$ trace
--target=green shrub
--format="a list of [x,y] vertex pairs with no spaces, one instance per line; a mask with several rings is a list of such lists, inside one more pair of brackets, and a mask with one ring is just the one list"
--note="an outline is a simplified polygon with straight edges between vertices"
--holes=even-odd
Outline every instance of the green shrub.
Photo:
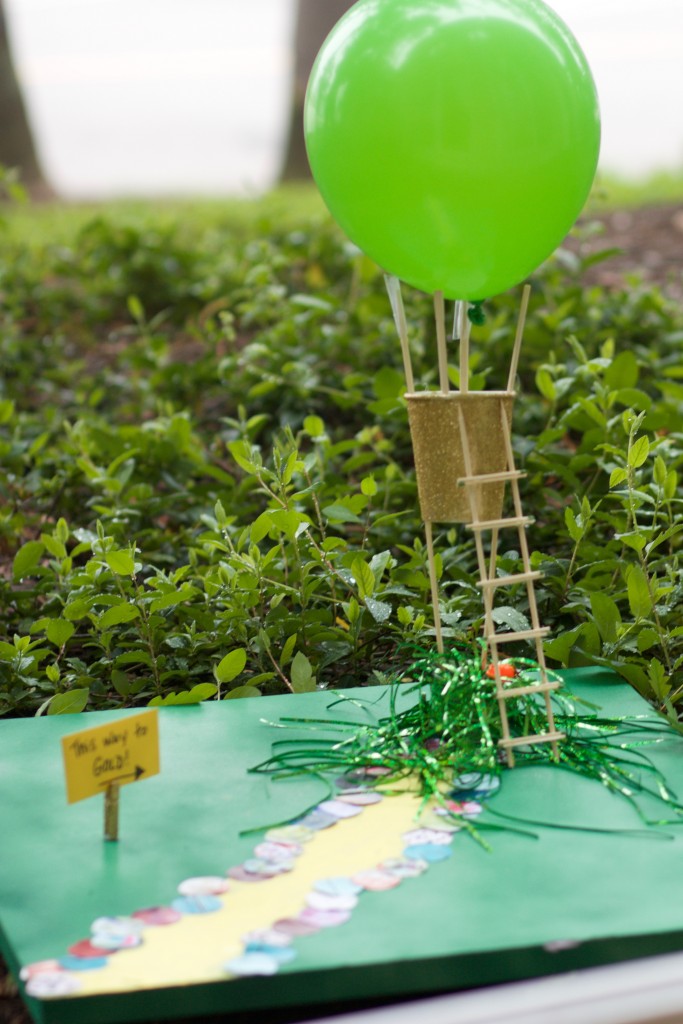
[[[381,682],[412,659],[411,644],[433,644],[428,578],[404,402],[399,348],[380,272],[343,239],[323,214],[301,210],[289,216],[265,203],[237,216],[220,208],[132,213],[114,208],[42,230],[38,211],[8,233],[0,253],[2,388],[0,395],[0,622],[0,714],[27,714],[243,696]],[[612,292],[581,283],[587,260],[561,252],[535,276],[514,423],[516,458],[528,474],[523,491],[534,564],[546,573],[538,592],[542,618],[554,631],[545,649],[557,664],[609,663],[638,689],[670,709],[683,691],[683,601],[679,557],[683,317],[660,293],[636,283]],[[473,551],[466,531],[446,526],[436,534],[445,632],[448,640],[473,642],[481,630],[483,613]],[[519,294],[508,294],[487,304],[487,321],[473,333],[472,387],[501,387],[511,351]],[[416,376],[427,387],[437,383],[429,298],[405,291]],[[527,595],[521,586],[496,613],[501,623],[525,616]],[[520,571],[520,554],[512,547],[500,557],[503,571]]]

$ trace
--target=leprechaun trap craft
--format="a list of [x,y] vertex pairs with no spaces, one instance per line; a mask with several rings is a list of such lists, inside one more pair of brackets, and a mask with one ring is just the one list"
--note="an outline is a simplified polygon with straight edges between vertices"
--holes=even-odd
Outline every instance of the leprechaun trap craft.
[[[245,1011],[451,991],[677,948],[683,940],[683,917],[663,880],[678,876],[683,832],[681,737],[636,695],[601,668],[556,673],[547,667],[526,532],[511,433],[518,365],[530,292],[524,285],[505,391],[470,390],[469,354],[483,299],[522,283],[563,239],[582,207],[593,181],[600,142],[596,90],[583,53],[567,28],[541,0],[358,0],[327,38],[313,70],[306,100],[305,125],[311,168],[325,201],[347,236],[383,268],[400,343],[420,507],[426,536],[435,631],[434,650],[419,650],[391,686],[120,713],[88,713],[79,732],[64,718],[0,722],[0,818],[13,826],[1,839],[0,946],[37,1022],[75,1024],[222,1013],[243,1020]],[[464,523],[477,553],[485,635],[474,649],[443,644],[433,527]],[[433,295],[439,390],[421,390],[414,379],[401,282]],[[517,584],[526,588],[530,628],[501,634],[496,628],[495,598]],[[523,570],[511,576],[497,573],[498,542],[507,530],[517,539]],[[454,300],[459,370],[450,365],[446,335],[446,302]],[[57,769],[61,745],[67,777],[68,809]],[[100,793],[105,797],[105,841],[96,823]],[[533,659],[514,654],[531,642]]]

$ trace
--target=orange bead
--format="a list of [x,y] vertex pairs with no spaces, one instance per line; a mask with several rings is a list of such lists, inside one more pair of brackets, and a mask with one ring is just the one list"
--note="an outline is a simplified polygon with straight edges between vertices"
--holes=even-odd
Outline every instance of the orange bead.
[[[516,670],[512,664],[505,662],[498,663],[499,674],[501,678],[514,678],[516,674]],[[495,668],[493,664],[490,664],[486,672],[486,676],[491,679],[495,679]]]

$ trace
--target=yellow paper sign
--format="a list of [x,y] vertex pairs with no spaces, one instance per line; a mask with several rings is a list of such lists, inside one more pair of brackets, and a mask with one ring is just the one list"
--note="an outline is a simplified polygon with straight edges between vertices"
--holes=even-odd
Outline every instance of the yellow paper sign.
[[68,802],[73,803],[105,791],[110,784],[126,785],[159,773],[158,711],[154,710],[124,718],[62,737],[62,744]]

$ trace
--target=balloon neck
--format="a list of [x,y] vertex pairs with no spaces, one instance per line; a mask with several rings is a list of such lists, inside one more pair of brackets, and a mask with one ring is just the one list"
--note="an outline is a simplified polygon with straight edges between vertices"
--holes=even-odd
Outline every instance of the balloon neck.
[[471,304],[467,312],[468,318],[473,325],[481,325],[485,323],[486,317],[482,301],[478,301]]

